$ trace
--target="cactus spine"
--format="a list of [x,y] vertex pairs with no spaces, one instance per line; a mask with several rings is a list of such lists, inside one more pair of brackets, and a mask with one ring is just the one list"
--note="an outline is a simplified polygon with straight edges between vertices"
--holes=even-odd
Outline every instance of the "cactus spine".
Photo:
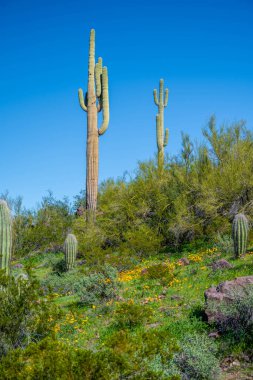
[[160,79],[159,86],[159,100],[157,96],[157,91],[155,88],[153,92],[155,105],[156,104],[158,107],[158,113],[156,116],[156,134],[157,138],[158,158],[158,169],[162,169],[164,165],[164,149],[167,145],[168,144],[169,132],[168,128],[166,128],[164,137],[164,108],[167,106],[168,102],[168,97],[169,91],[166,87],[164,95],[164,83],[163,79]]
[[[108,77],[107,68],[102,66],[102,58],[99,58],[97,64],[95,64],[95,31],[93,28],[90,33],[89,55],[88,74],[88,89],[84,98],[82,89],[78,89],[79,102],[81,107],[87,114],[87,134],[86,157],[86,198],[87,220],[90,221],[94,221],[95,219],[97,203],[98,183],[98,138],[106,132],[109,122],[109,107],[108,84]],[[101,127],[98,129],[98,118],[97,114],[102,110],[103,112],[103,121]]]
[[10,271],[10,263],[12,247],[12,223],[10,211],[7,204],[4,200],[0,200],[0,269],[2,269],[6,271],[4,272],[8,275]]
[[64,243],[63,250],[64,248],[65,258],[65,264],[67,271],[71,270],[75,265],[76,258],[77,254],[77,249],[78,245],[76,237],[72,234],[68,234]]
[[248,227],[248,221],[245,215],[243,214],[237,214],[234,219],[233,221],[232,230],[232,236],[234,243],[234,252],[236,257],[239,257],[246,253],[248,234],[249,225]]

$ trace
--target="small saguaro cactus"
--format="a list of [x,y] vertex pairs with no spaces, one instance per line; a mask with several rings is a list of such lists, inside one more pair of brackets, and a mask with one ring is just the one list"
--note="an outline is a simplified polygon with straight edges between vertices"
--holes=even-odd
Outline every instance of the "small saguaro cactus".
[[[99,159],[98,148],[98,138],[106,132],[109,122],[109,107],[108,84],[108,77],[107,68],[102,66],[102,58],[99,58],[97,64],[95,64],[95,31],[93,28],[90,33],[89,55],[88,74],[88,89],[84,97],[82,88],[78,90],[79,102],[81,107],[87,114],[87,133],[86,156],[86,198],[87,220],[94,222],[97,204],[98,182],[98,163]],[[102,110],[103,114],[103,121],[101,127],[98,129],[98,113]]]
[[72,269],[75,265],[76,258],[77,254],[77,250],[78,244],[77,240],[74,234],[71,234],[69,233],[66,238],[63,248],[65,255],[65,262],[66,270],[68,271]]
[[10,211],[7,204],[5,200],[0,200],[0,269],[2,269],[6,271],[4,272],[8,275],[10,271],[10,265],[12,246],[12,221]]
[[234,219],[233,221],[232,230],[232,236],[234,244],[234,251],[235,255],[237,258],[241,256],[246,253],[248,234],[249,226],[248,221],[245,215],[243,214],[237,214]]
[[158,107],[158,113],[156,116],[156,134],[157,138],[158,158],[158,168],[162,169],[164,165],[164,149],[167,145],[168,144],[169,132],[168,128],[166,128],[164,137],[164,108],[167,106],[168,102],[168,97],[169,91],[166,87],[164,95],[164,80],[160,78],[159,87],[159,100],[157,96],[157,91],[155,88],[153,92],[155,105],[156,104]]

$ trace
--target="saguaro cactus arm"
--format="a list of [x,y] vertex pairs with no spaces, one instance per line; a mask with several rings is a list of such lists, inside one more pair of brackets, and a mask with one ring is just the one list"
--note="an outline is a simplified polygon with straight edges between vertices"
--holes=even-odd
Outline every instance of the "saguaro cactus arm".
[[103,122],[101,127],[98,131],[99,136],[100,135],[103,135],[107,129],[108,128],[109,120],[109,105],[108,86],[108,76],[107,67],[103,67],[102,72],[102,96],[103,116]]
[[168,127],[167,129],[166,127],[164,140],[163,147],[166,147],[168,143],[169,133]]
[[83,90],[80,88],[78,91],[78,93],[79,103],[82,109],[86,112],[87,112],[87,106],[86,106],[83,94]]
[[158,99],[157,96],[157,91],[155,88],[153,91],[154,101],[157,106],[159,105]]
[[102,60],[101,56],[98,60],[98,62],[95,66],[95,73],[96,91],[96,96],[99,98],[101,95],[101,85],[102,67]]
[[167,107],[168,103],[169,90],[166,88],[165,90],[165,94],[164,107]]

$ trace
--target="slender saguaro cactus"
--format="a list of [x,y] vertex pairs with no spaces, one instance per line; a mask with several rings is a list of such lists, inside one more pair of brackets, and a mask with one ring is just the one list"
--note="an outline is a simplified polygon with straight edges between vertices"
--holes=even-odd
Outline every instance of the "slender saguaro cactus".
[[233,221],[232,230],[232,236],[234,243],[234,249],[235,257],[239,257],[246,253],[247,244],[248,234],[249,227],[247,217],[243,214],[237,214],[234,219]]
[[156,116],[156,134],[157,138],[158,158],[158,168],[162,169],[164,165],[164,147],[166,147],[168,143],[169,133],[169,131],[167,127],[165,131],[165,137],[164,134],[164,108],[167,106],[168,102],[168,97],[169,91],[166,87],[164,95],[164,83],[163,79],[160,79],[159,86],[159,100],[157,96],[157,91],[155,88],[153,92],[155,105],[156,104],[158,107],[158,113]]
[[5,271],[5,272],[8,276],[10,269],[10,264],[12,245],[12,223],[10,211],[8,207],[6,202],[4,200],[0,200],[0,269],[6,270]]
[[[88,221],[94,221],[97,204],[98,182],[98,164],[99,160],[98,147],[98,138],[106,132],[109,122],[109,107],[108,84],[108,77],[107,68],[102,66],[102,58],[99,58],[97,64],[95,64],[95,31],[93,28],[90,33],[89,55],[88,74],[88,89],[84,98],[82,89],[78,89],[79,101],[81,107],[87,114],[87,135],[86,158],[86,201],[87,217]],[[102,110],[103,112],[103,121],[101,127],[98,129],[98,113]]]
[[78,243],[76,238],[75,235],[71,234],[68,234],[64,243],[63,250],[64,248],[65,258],[65,263],[67,271],[68,271],[74,267],[76,259]]

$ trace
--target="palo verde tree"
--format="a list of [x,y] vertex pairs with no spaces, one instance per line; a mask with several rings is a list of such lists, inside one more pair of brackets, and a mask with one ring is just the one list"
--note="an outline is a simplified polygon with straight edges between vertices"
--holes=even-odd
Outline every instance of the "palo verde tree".
[[168,97],[169,91],[166,87],[164,96],[164,83],[163,79],[160,79],[159,86],[159,98],[158,100],[157,94],[157,90],[155,89],[153,90],[154,100],[155,103],[158,107],[158,113],[156,116],[156,134],[157,138],[158,158],[158,169],[162,169],[164,165],[164,147],[166,147],[168,143],[169,131],[167,127],[165,131],[165,137],[164,134],[164,108],[167,106],[168,102]]
[[[99,136],[103,135],[108,128],[109,120],[109,107],[108,84],[108,79],[107,68],[102,66],[102,58],[99,58],[97,64],[95,64],[95,31],[93,28],[90,33],[89,55],[88,74],[88,89],[84,98],[82,89],[79,89],[78,93],[80,106],[87,114],[87,135],[86,158],[86,199],[87,221],[95,221],[97,203],[98,183],[98,164],[99,160],[98,145]],[[103,121],[101,127],[98,129],[98,113],[102,110],[103,112]]]

